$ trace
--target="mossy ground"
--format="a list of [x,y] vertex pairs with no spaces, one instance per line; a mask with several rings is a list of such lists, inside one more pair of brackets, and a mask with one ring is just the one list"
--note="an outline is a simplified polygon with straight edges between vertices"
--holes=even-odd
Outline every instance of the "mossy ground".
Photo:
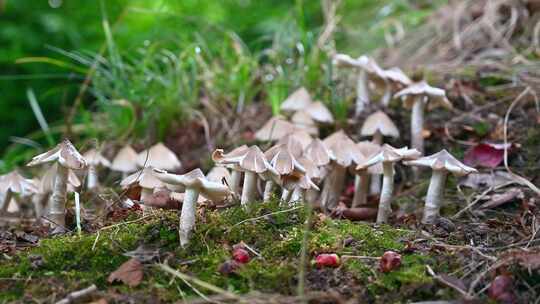
[[[118,284],[108,284],[107,276],[128,259],[123,253],[134,250],[142,244],[147,248],[159,249],[161,263],[165,260],[171,267],[209,283],[239,294],[255,291],[268,293],[295,294],[304,225],[306,215],[302,207],[284,212],[278,213],[291,207],[279,207],[277,203],[258,205],[249,212],[240,207],[235,207],[222,211],[207,210],[198,216],[197,229],[189,246],[185,249],[178,246],[177,217],[176,212],[161,212],[147,220],[121,225],[92,234],[74,235],[45,239],[36,247],[0,263],[0,303],[23,299],[49,299],[55,295],[59,298],[70,292],[95,283],[101,291],[158,298],[165,301],[172,301],[197,295],[193,289],[150,264],[145,264],[143,283],[133,288]],[[432,258],[418,253],[404,253],[405,242],[413,238],[413,233],[387,226],[377,227],[367,223],[355,223],[345,220],[322,219],[315,216],[309,239],[309,259],[322,252],[332,252],[340,255],[377,257],[387,250],[402,252],[403,264],[399,270],[385,274],[378,272],[376,259],[345,258],[339,269],[328,269],[317,274],[323,281],[334,272],[345,273],[345,277],[354,279],[348,283],[362,289],[371,302],[399,302],[405,299],[423,299],[425,290],[431,290],[433,286],[431,278],[425,273],[425,265],[438,263]],[[231,258],[231,246],[243,241],[260,254],[234,274],[226,276],[218,272],[219,265]],[[308,267],[308,288],[317,289],[317,282],[310,282],[309,273],[319,271],[311,263]],[[32,267],[32,260],[36,255],[41,256],[44,264],[37,267]],[[208,290],[200,289],[204,294],[210,294]],[[259,217],[255,220],[243,220]]]

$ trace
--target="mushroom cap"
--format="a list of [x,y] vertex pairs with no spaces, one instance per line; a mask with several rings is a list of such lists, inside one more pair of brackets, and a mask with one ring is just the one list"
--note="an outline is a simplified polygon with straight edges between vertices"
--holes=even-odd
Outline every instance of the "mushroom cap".
[[219,201],[223,200],[232,194],[231,190],[226,186],[220,183],[214,182],[207,180],[202,171],[198,168],[182,175],[173,174],[161,169],[154,168],[152,172],[155,177],[164,183],[174,185],[180,185],[186,188],[192,188],[196,189],[205,197],[213,201]]
[[4,192],[10,191],[10,192],[19,194],[22,196],[26,196],[30,194],[35,193],[38,191],[37,187],[35,183],[32,179],[26,179],[16,171],[9,172],[11,173],[0,176],[0,190]]
[[407,165],[420,166],[430,167],[434,170],[442,170],[450,172],[455,175],[459,176],[463,176],[477,171],[476,169],[465,165],[458,160],[447,151],[448,150],[443,149],[437,153],[414,160],[403,162]]
[[305,170],[305,174],[311,179],[317,182],[321,181],[326,175],[326,170],[324,170],[320,167],[316,165],[313,161],[306,157],[302,157],[298,159],[298,161],[302,166]]
[[[136,184],[143,188],[150,189],[158,188],[166,186],[164,182],[154,176],[153,171],[151,167],[146,167],[128,176],[122,180],[120,184],[122,188],[127,188],[132,185]],[[177,188],[170,190],[178,191],[182,191]]]
[[399,130],[393,122],[385,113],[381,111],[377,111],[367,117],[362,126],[361,131],[361,136],[372,136],[379,131],[382,135],[397,138],[399,138]]
[[391,82],[402,86],[408,86],[412,84],[412,80],[399,68],[398,67],[394,67],[383,71],[386,79]]
[[242,151],[237,154],[231,156],[223,153],[223,149],[216,149],[212,155],[212,159],[217,163],[223,165],[230,165],[234,166],[237,170],[254,172],[260,174],[268,172],[277,175],[277,173],[272,167],[267,160],[264,154],[259,147],[255,146],[251,146]]
[[162,143],[161,142],[156,144],[149,149],[139,153],[137,159],[137,163],[140,167],[149,166],[154,168],[158,168],[166,170],[176,170],[181,168],[181,163],[175,154]]
[[319,191],[319,187],[308,177],[309,176],[304,174],[299,176],[293,175],[286,175],[282,177],[282,187],[290,191],[290,190],[294,190],[295,188],[299,188],[307,190],[312,189]]
[[224,180],[227,185],[232,185],[231,179],[231,175],[229,171],[226,167],[218,166],[214,166],[206,175],[207,180],[214,182],[220,183],[224,184],[223,183]]
[[332,114],[328,108],[320,101],[316,101],[307,106],[304,111],[311,116],[312,119],[317,122],[321,123],[325,123],[329,124],[334,123],[334,119]]
[[416,96],[425,96],[424,101],[426,103],[428,103],[428,109],[434,108],[438,106],[443,106],[449,108],[453,106],[447,98],[444,90],[442,89],[430,86],[427,82],[423,81],[419,81],[410,85],[406,88],[398,92],[394,96],[394,98],[403,98],[404,104],[407,108],[411,108],[414,102]]
[[[277,142],[278,145],[281,144],[286,146],[295,158],[296,158],[300,157],[303,153],[304,147],[303,143],[299,140],[305,140],[292,133],[282,138]],[[311,137],[308,138],[311,140]],[[266,153],[265,151],[265,155],[267,155]],[[268,156],[267,159],[269,159]]]
[[309,93],[305,87],[301,87],[288,96],[285,101],[281,104],[280,109],[285,112],[292,112],[304,109],[313,102]]
[[57,161],[61,165],[64,167],[75,170],[84,169],[87,165],[85,160],[68,139],[65,139],[55,147],[47,152],[41,154],[34,157],[31,161],[27,166],[32,166],[49,162]]
[[280,117],[275,116],[266,122],[255,134],[255,138],[260,141],[275,141],[288,134],[291,133],[297,129],[293,123],[287,121]]
[[411,160],[416,159],[422,155],[418,150],[414,149],[408,149],[408,147],[399,148],[395,148],[387,144],[385,144],[381,147],[381,151],[377,154],[364,162],[360,164],[356,168],[356,170],[361,170],[380,163],[389,162],[397,162],[403,160]]
[[318,135],[319,131],[315,121],[314,120],[309,113],[308,113],[304,110],[300,110],[295,112],[291,118],[291,121],[296,128],[304,131],[311,135]]
[[[381,146],[370,141],[362,141],[357,143],[357,146],[360,151],[364,156],[366,161],[371,158],[377,154],[381,151]],[[381,163],[368,167],[368,173],[371,174],[383,174],[383,168]]]
[[138,167],[137,163],[138,153],[129,145],[127,145],[120,149],[115,157],[112,162],[111,167],[112,170],[121,172],[125,172],[127,173],[137,171]]
[[333,154],[320,139],[317,138],[312,141],[310,145],[306,148],[304,152],[304,156],[314,163],[317,166],[324,166],[328,164],[331,160],[335,158]]
[[[58,170],[58,164],[54,163],[45,172],[40,181],[38,185],[38,193],[43,193],[41,194],[49,193],[53,192],[54,186],[54,182],[57,170]],[[67,188],[69,192],[75,192],[77,188],[81,186],[81,182],[73,170],[69,169],[68,172],[68,177],[67,182],[68,188]]]
[[274,146],[265,152],[264,155],[271,165],[279,175],[286,175],[291,174],[294,172],[305,173],[305,169],[302,167],[293,154],[288,146],[284,144],[279,144]]
[[99,166],[110,167],[111,165],[110,161],[106,158],[98,151],[96,149],[92,149],[88,151],[83,155],[83,156],[86,161],[88,165],[95,166]]
[[363,160],[363,156],[354,142],[341,130],[334,133],[328,137],[323,141],[324,145],[330,150],[332,154],[335,158],[334,161],[339,165],[344,167],[348,167],[354,163],[358,164]]

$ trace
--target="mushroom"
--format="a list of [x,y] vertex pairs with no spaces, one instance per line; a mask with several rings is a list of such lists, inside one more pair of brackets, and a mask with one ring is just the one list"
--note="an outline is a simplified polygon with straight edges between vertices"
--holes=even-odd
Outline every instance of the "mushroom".
[[137,164],[141,167],[150,167],[157,168],[170,171],[177,170],[181,168],[181,163],[175,154],[162,143],[158,143],[149,149],[143,151],[138,154],[137,160]]
[[[46,202],[50,195],[54,190],[54,184],[58,169],[58,164],[54,163],[46,170],[41,179],[37,184],[37,190],[32,199],[34,205],[37,210],[42,210],[42,208],[46,206]],[[81,182],[73,170],[69,169],[67,179],[67,192],[75,192],[77,188],[81,186]],[[38,218],[41,217],[43,211],[36,215]]]
[[285,112],[295,112],[301,110],[305,108],[313,102],[309,93],[305,87],[301,87],[295,91],[289,96],[287,97],[285,101],[281,104],[280,109]]
[[298,129],[294,124],[286,120],[281,117],[276,116],[267,121],[255,134],[255,139],[259,141],[273,141],[278,140],[282,137],[286,136],[286,135],[295,131]]
[[[241,146],[236,148],[224,155],[222,149],[217,149],[212,155],[213,161],[221,165],[223,160],[236,159],[241,156],[245,154],[248,148],[245,144]],[[229,163],[224,165],[232,170],[232,172],[229,187],[233,192],[236,197],[240,194],[240,184],[242,177],[242,171],[239,165],[235,163]]]
[[420,152],[414,149],[409,149],[406,147],[398,149],[386,144],[382,145],[381,152],[380,152],[365,162],[357,166],[356,170],[361,170],[377,164],[382,163],[383,169],[383,181],[377,217],[377,223],[387,223],[391,211],[391,207],[390,203],[392,198],[394,185],[394,163],[403,160],[411,160],[420,157]]
[[327,137],[323,142],[326,147],[331,151],[333,158],[329,165],[330,166],[328,175],[325,179],[321,196],[321,206],[325,208],[327,211],[336,207],[338,203],[340,195],[343,189],[347,171],[346,169],[354,163],[358,164],[361,159],[361,155],[358,150],[355,143],[341,130]]
[[396,93],[394,97],[397,98],[403,98],[405,107],[412,108],[411,121],[411,147],[419,151],[424,155],[424,140],[423,135],[424,113],[425,105],[429,103],[428,110],[429,110],[441,105],[451,108],[452,105],[446,96],[445,91],[439,88],[432,87],[424,81],[421,81],[413,84],[406,88]]
[[[367,117],[363,124],[360,132],[362,136],[371,136],[373,142],[379,146],[383,144],[383,138],[384,136],[388,137],[399,138],[400,134],[398,129],[391,119],[382,111],[377,111]],[[370,193],[375,194],[380,193],[381,185],[381,176],[378,174],[373,174],[371,179],[370,186]]]
[[431,155],[414,160],[403,162],[407,165],[431,167],[433,171],[428,190],[425,205],[422,223],[428,224],[433,223],[436,218],[438,217],[442,203],[444,191],[444,187],[448,173],[451,173],[458,176],[463,176],[477,171],[476,169],[466,166],[444,149],[439,152]]
[[309,104],[304,110],[305,112],[310,115],[312,119],[316,122],[326,124],[330,124],[334,123],[334,119],[332,114],[328,108],[320,101],[319,101]]
[[125,145],[122,149],[121,148],[113,160],[111,165],[111,169],[122,173],[122,179],[126,178],[128,174],[134,172],[138,170],[137,160],[138,156],[136,151],[129,145]]
[[298,110],[300,111],[295,112],[291,118],[291,122],[293,123],[295,127],[306,132],[311,135],[317,136],[319,132],[318,128],[315,121],[311,116],[310,114],[303,110]]
[[215,166],[206,174],[206,178],[210,181],[225,184],[228,186],[232,184],[232,180],[231,182],[232,177],[228,169],[224,167],[219,166]]
[[301,178],[297,180],[287,179],[284,183],[293,183],[294,189],[289,202],[294,202],[304,200],[308,203],[313,203],[313,201],[308,199],[307,193],[312,192],[310,191],[316,192],[321,191],[317,185],[317,183],[325,176],[321,169],[315,165],[314,162],[305,157],[298,158],[299,163],[305,171]]
[[228,187],[219,183],[208,181],[201,170],[197,168],[183,175],[171,174],[164,170],[154,168],[153,173],[155,177],[164,183],[185,187],[185,194],[180,217],[179,232],[180,243],[182,247],[185,247],[188,243],[195,224],[196,214],[196,206],[199,194],[201,194],[212,201],[219,201],[223,200],[232,193]]
[[[140,201],[144,203],[153,196],[154,189],[156,189],[169,186],[170,190],[177,191],[183,191],[183,188],[174,187],[170,187],[170,185],[166,185],[152,174],[152,167],[146,167],[128,176],[120,182],[120,186],[124,189],[128,189],[133,186],[137,186],[141,187]],[[151,207],[144,206],[144,211],[147,211],[147,209],[151,209]]]
[[256,198],[257,192],[257,176],[260,176],[264,180],[272,178],[276,181],[278,175],[266,159],[259,147],[255,146],[251,146],[237,155],[229,157],[224,157],[223,150],[218,149],[213,153],[212,157],[215,162],[219,164],[230,165],[235,165],[240,170],[244,171],[244,181],[241,198],[241,203],[244,207],[253,202]]
[[98,185],[98,175],[97,168],[98,166],[111,167],[111,164],[109,160],[103,156],[100,152],[95,149],[90,149],[92,150],[87,151],[83,156],[86,161],[87,161],[88,169],[87,184],[87,188],[91,190],[96,188]]
[[57,233],[64,232],[65,226],[65,211],[67,184],[69,169],[76,170],[80,170],[86,168],[87,165],[85,160],[76,149],[69,140],[65,139],[53,149],[35,157],[26,165],[31,166],[49,162],[54,162],[58,163],[58,166],[54,182],[54,188],[51,199],[49,210],[49,216],[52,223],[53,233]]
[[21,175],[17,171],[13,171],[5,175],[0,176],[0,189],[4,191],[2,204],[0,206],[0,214],[5,214],[12,200],[14,194],[18,194],[21,196],[27,196],[36,192],[37,192],[37,187],[35,183],[32,179],[27,179]]
[[338,66],[355,68],[358,70],[357,91],[357,96],[355,110],[355,116],[358,117],[364,110],[367,104],[369,104],[370,100],[368,85],[368,77],[372,79],[382,79],[378,82],[385,84],[384,76],[384,72],[377,64],[374,60],[366,56],[361,56],[357,59],[352,59],[349,55],[343,54],[338,54],[334,56],[333,62]]
[[381,102],[384,106],[388,106],[393,94],[407,86],[409,86],[412,82],[408,76],[404,74],[402,70],[396,67],[394,67],[383,71],[385,82],[385,87],[383,97],[381,98]]
[[[380,176],[383,172],[381,163],[370,167],[366,169],[355,170],[355,181],[354,185],[355,189],[352,203],[352,207],[357,207],[361,206],[366,205],[369,182],[369,174],[374,175]],[[380,146],[372,142],[366,141],[356,143],[359,150],[363,156],[365,160],[369,159],[377,154],[380,150]]]
[[279,144],[286,144],[290,148],[292,153],[297,157],[301,155],[303,150],[309,145],[310,145],[313,139],[307,132],[301,130],[297,130],[285,136],[280,138],[277,142]]
[[[305,169],[300,165],[295,156],[301,155],[302,151],[300,143],[291,138],[288,142],[288,144],[277,144],[264,153],[264,155],[275,171],[282,177],[289,175],[302,175],[305,173]],[[263,197],[265,202],[269,201],[275,183],[271,178],[267,180]],[[283,201],[288,201],[292,193],[290,192],[295,187],[292,185],[289,187],[283,187],[282,198]],[[300,151],[293,152],[295,148]]]

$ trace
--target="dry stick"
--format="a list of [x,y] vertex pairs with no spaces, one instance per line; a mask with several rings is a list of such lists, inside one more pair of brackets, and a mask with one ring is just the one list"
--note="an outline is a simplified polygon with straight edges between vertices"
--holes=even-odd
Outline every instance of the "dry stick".
[[504,122],[503,133],[504,131],[504,165],[507,171],[513,178],[517,183],[524,185],[528,187],[532,190],[538,195],[540,195],[540,189],[533,184],[528,180],[512,172],[508,165],[508,122],[510,114],[512,110],[522,98],[528,94],[531,94],[534,98],[535,96],[529,92],[531,92],[531,88],[527,87],[521,94],[517,96],[515,100],[510,105],[505,115]]
[[58,304],[67,304],[77,302],[77,300],[81,298],[89,295],[96,291],[97,291],[97,289],[96,285],[92,284],[92,285],[84,289],[76,291],[70,293],[63,299],[55,303]]
[[442,278],[441,276],[437,275],[429,265],[426,265],[426,267],[428,274],[432,276],[435,280],[455,290],[461,294],[466,300],[471,300],[475,298],[469,294],[470,293],[466,291],[457,286],[450,282]]

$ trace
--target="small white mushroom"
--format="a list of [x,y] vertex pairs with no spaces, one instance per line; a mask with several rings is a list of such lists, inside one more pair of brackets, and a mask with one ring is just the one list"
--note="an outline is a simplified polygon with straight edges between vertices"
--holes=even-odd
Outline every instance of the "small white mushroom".
[[303,109],[313,102],[309,93],[305,87],[301,87],[295,91],[289,96],[281,103],[280,110],[286,112],[295,112]]
[[[369,187],[370,175],[380,177],[383,172],[381,163],[370,167],[366,169],[359,170],[355,170],[355,190],[352,203],[352,207],[357,207],[361,206],[366,205],[367,201],[367,195],[369,191]],[[379,153],[381,148],[380,146],[372,142],[364,141],[357,143],[358,150],[362,153],[364,159],[367,160]],[[361,163],[364,161],[360,161]]]
[[177,170],[181,168],[181,162],[173,152],[162,143],[158,143],[149,149],[143,151],[138,154],[137,160],[137,164],[141,167],[149,167],[172,171]]
[[11,202],[13,198],[14,200],[13,194],[17,194],[21,196],[28,196],[32,194],[37,192],[37,187],[35,183],[32,179],[27,179],[21,175],[17,171],[13,171],[5,175],[0,176],[0,190],[4,192],[3,195],[3,200],[0,206],[0,215],[6,213]]
[[385,82],[385,87],[383,97],[381,98],[381,102],[384,106],[388,106],[393,96],[393,94],[407,86],[409,86],[412,82],[408,76],[404,74],[402,70],[396,67],[394,67],[383,71]]
[[58,163],[58,167],[55,178],[54,187],[49,210],[49,218],[52,223],[53,233],[64,232],[65,226],[65,211],[67,184],[69,169],[76,170],[80,170],[85,169],[87,165],[85,160],[76,149],[69,140],[65,139],[53,149],[37,156],[33,158],[31,162],[26,165],[32,166],[49,162],[54,162]]
[[228,187],[219,183],[208,181],[201,170],[197,168],[183,175],[179,175],[167,173],[165,170],[157,169],[153,169],[153,173],[158,179],[167,184],[176,185],[185,187],[185,193],[179,223],[179,236],[181,246],[185,247],[188,243],[195,225],[196,215],[196,207],[199,195],[201,194],[212,201],[217,202],[223,200],[232,193]]
[[428,224],[433,223],[435,219],[439,217],[440,210],[442,203],[447,174],[451,173],[458,176],[462,176],[478,171],[475,169],[465,165],[451,155],[450,153],[443,149],[443,150],[435,154],[410,161],[404,162],[406,165],[417,166],[423,166],[432,168],[433,172],[430,182],[427,194],[422,222]]
[[411,120],[411,147],[419,151],[424,155],[424,140],[423,136],[424,118],[425,105],[429,103],[428,110],[436,107],[440,105],[447,107],[452,107],[452,105],[446,96],[445,91],[439,88],[432,87],[424,81],[421,81],[413,84],[406,88],[396,93],[394,97],[397,98],[403,98],[405,107],[410,109],[412,107]]
[[330,110],[320,101],[316,101],[308,105],[304,110],[306,113],[310,115],[313,120],[319,123],[327,124],[331,124],[334,123],[334,119],[332,114]]
[[113,160],[111,165],[111,169],[122,173],[122,179],[126,178],[128,174],[137,171],[139,167],[137,163],[138,154],[129,144],[120,149]]
[[[305,169],[301,166],[296,157],[302,154],[301,144],[292,138],[287,141],[287,144],[277,144],[264,153],[266,158],[275,171],[279,174],[280,178],[288,175],[297,174],[305,174]],[[270,199],[275,181],[272,179],[268,179],[265,186],[265,191],[263,196],[266,202]],[[283,187],[282,200],[288,203],[291,193],[291,187]]]
[[382,163],[383,169],[383,181],[377,217],[377,223],[386,223],[392,210],[390,203],[392,198],[394,186],[394,163],[404,160],[411,160],[420,157],[420,152],[414,149],[409,149],[406,147],[398,149],[386,144],[381,147],[381,152],[369,159],[365,162],[357,166],[356,170],[361,170],[377,164]]
[[234,160],[237,159],[245,154],[248,148],[249,147],[245,145],[243,145],[234,149],[228,153],[224,154],[222,149],[218,149],[212,153],[212,157],[213,161],[219,165],[223,165],[226,167],[231,169],[232,171],[229,187],[233,192],[235,196],[240,196],[240,185],[242,178],[242,174],[243,172],[237,163],[228,163],[224,165],[223,163],[230,159]]
[[87,151],[83,156],[87,162],[88,168],[87,167],[88,172],[87,179],[87,188],[90,190],[97,188],[98,184],[99,184],[98,179],[98,172],[97,170],[98,166],[111,167],[111,164],[109,160],[103,156],[100,152],[95,149],[90,149],[92,150]]
[[310,114],[303,110],[299,110],[292,115],[291,120],[291,121],[296,128],[304,131],[311,135],[318,136],[319,132],[317,125],[315,121],[311,116]]
[[[47,205],[46,202],[50,199],[50,195],[54,190],[54,184],[58,169],[58,164],[54,163],[46,170],[41,179],[37,185],[38,186],[37,191],[33,197],[32,200],[36,210],[41,209],[44,207],[50,208],[51,203]],[[81,186],[81,182],[73,170],[69,169],[68,171],[67,184],[67,192],[76,192],[76,189]],[[43,210],[36,215],[38,218],[42,216]]]
[[292,123],[286,120],[281,117],[273,117],[267,121],[255,134],[255,139],[259,141],[275,141],[299,129]]
[[[133,186],[137,186],[141,187],[140,202],[145,203],[151,199],[155,189],[166,187],[173,191],[183,191],[184,189],[180,187],[174,187],[170,185],[167,185],[153,175],[151,167],[146,167],[128,176],[120,182],[120,186],[124,189],[127,189]],[[145,205],[143,211],[146,213],[153,208]]]

